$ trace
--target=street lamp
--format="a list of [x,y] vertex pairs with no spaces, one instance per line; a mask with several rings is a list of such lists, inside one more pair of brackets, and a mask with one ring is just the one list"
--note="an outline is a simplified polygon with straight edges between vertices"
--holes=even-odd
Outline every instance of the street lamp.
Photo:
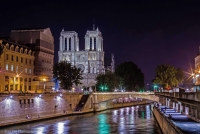
[[44,83],[43,94],[45,90],[45,84],[46,78],[43,78]]
[[149,84],[147,82],[147,90],[149,90]]

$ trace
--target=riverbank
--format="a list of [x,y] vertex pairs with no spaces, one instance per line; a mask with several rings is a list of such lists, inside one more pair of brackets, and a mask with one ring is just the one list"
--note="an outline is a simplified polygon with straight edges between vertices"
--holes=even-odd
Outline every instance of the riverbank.
[[142,101],[138,102],[131,102],[117,103],[113,103],[112,106],[110,104],[107,108],[99,109],[98,111],[94,111],[94,109],[82,109],[84,110],[80,112],[60,111],[56,111],[56,113],[48,114],[43,114],[39,115],[35,114],[29,114],[29,118],[25,118],[27,117],[25,115],[21,116],[12,117],[10,118],[6,118],[6,120],[0,120],[0,128],[4,127],[9,126],[15,125],[28,123],[31,122],[37,122],[42,120],[46,120],[56,118],[70,116],[83,114],[95,112],[98,112],[110,109],[114,109],[119,108],[132,106],[139,105],[143,105],[151,103],[153,101]]
[[160,128],[164,134],[168,134],[168,133],[172,134],[176,134],[193,133],[200,133],[200,123],[193,120],[186,115],[183,114],[178,112],[172,108],[166,107],[168,106],[156,105],[153,110],[154,116],[158,123],[160,127]]

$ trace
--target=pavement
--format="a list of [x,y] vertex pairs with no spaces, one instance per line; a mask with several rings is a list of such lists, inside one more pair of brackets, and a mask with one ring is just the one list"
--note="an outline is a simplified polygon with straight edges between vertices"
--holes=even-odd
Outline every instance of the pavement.
[[56,112],[58,113],[44,114],[40,114],[39,116],[37,115],[32,115],[30,116],[29,114],[28,118],[26,115],[11,117],[11,118],[0,119],[0,127],[5,126],[16,124],[21,123],[30,122],[38,120],[42,120],[56,117],[64,116],[68,115],[72,115],[74,113],[72,112]]
[[161,112],[162,112],[164,116],[170,120],[183,134],[200,134],[200,123],[192,119],[186,115],[183,114],[178,112],[174,109],[164,106],[159,106],[160,113]]

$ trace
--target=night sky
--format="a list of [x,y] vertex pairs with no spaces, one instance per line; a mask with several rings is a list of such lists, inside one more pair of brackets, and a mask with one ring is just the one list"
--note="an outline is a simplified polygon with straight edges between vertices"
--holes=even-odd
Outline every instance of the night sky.
[[191,0],[186,2],[171,0],[161,1],[144,0],[132,1],[124,0],[100,0],[96,1],[72,0],[59,0],[49,1],[41,0],[39,1],[35,0],[31,1],[25,0],[0,0],[0,37],[8,37],[12,29],[27,28],[50,28],[55,40],[55,60],[57,60],[60,33],[63,28],[67,31],[75,31],[78,33],[80,42],[80,50],[84,49],[84,37],[87,30],[92,30],[93,21],[95,18],[95,24],[102,33],[104,41],[104,49],[106,57],[110,57],[111,52],[115,54],[116,65],[126,61],[131,61],[138,65],[141,69],[145,76],[145,82],[146,84],[151,82],[155,75],[155,68],[160,64],[170,64],[176,67],[180,67],[186,72],[190,71],[190,67],[194,68],[194,57],[198,54],[200,42],[200,2]]

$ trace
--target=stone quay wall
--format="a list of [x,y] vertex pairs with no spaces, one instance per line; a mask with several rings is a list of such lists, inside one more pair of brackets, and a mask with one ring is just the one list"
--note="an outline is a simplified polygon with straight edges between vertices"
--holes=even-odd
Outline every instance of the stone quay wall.
[[83,95],[83,93],[74,93],[69,92],[65,93],[53,93],[43,94],[31,93],[23,94],[25,93],[5,94],[0,94],[0,127],[3,126],[15,124],[20,123],[35,121],[62,116],[80,114],[96,111],[101,111],[114,108],[125,107],[129,106],[145,104],[153,102],[144,99],[141,101],[132,102],[114,103],[111,101],[107,101],[96,103],[95,102],[95,98],[93,94],[90,94],[88,99],[83,108],[82,111],[76,112],[74,110],[77,105],[81,99]]
[[154,116],[158,123],[161,129],[163,134],[181,134],[181,132],[175,128],[177,127],[171,123],[168,119],[169,118],[167,118],[163,115],[162,114],[159,110],[159,108],[158,110],[155,106],[153,109]]
[[72,93],[74,94],[66,93],[61,94],[59,93],[51,93],[47,94],[14,94],[10,95],[6,94],[1,94],[0,97],[0,124],[2,120],[3,121],[8,120],[13,120],[16,118],[20,119],[20,118],[24,119],[28,117],[31,118],[41,117],[49,115],[54,115],[66,112],[68,113],[72,113],[74,109],[80,100],[82,96],[82,94],[76,93],[78,94]]

